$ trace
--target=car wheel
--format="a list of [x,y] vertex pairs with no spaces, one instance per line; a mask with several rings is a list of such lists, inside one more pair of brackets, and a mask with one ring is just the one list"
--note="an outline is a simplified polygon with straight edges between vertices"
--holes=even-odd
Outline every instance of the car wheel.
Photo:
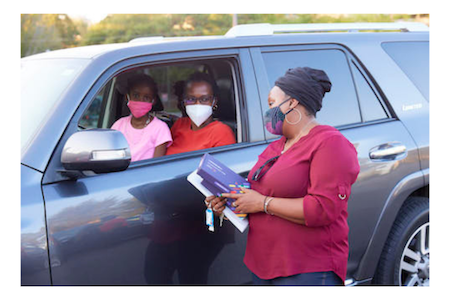
[[386,243],[383,250],[374,279],[374,284],[387,285],[412,286],[429,286],[429,259],[430,255],[429,250],[429,202],[428,198],[420,197],[409,197],[401,209],[392,227]]

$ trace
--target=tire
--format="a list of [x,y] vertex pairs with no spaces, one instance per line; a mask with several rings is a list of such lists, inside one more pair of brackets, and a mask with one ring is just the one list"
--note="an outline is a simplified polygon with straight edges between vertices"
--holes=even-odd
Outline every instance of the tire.
[[429,199],[424,197],[410,197],[405,202],[400,210],[396,219],[391,229],[379,261],[376,273],[374,277],[373,283],[380,285],[392,285],[401,286],[405,285],[414,286],[418,286],[429,285]]

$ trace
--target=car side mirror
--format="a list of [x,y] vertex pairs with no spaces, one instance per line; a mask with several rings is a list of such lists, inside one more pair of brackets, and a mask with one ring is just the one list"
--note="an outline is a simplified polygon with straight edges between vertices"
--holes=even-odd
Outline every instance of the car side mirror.
[[97,174],[101,173],[116,172],[127,169],[131,161],[131,152],[127,141],[122,133],[118,131],[109,129],[90,129],[77,132],[70,136],[63,148],[61,158],[61,162],[65,170],[74,171],[92,171]]

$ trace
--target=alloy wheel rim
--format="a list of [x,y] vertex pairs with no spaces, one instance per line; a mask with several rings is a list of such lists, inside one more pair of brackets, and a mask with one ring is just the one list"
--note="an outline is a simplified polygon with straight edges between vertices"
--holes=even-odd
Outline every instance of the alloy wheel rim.
[[398,274],[399,280],[399,285],[406,286],[429,286],[429,221],[418,228],[411,236],[406,244],[401,257],[400,265]]

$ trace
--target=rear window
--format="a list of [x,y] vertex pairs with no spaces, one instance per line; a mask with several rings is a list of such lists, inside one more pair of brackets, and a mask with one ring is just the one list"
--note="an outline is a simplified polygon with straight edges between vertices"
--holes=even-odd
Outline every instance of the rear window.
[[387,42],[382,44],[383,48],[421,92],[424,97],[429,101],[429,42]]
[[348,63],[345,53],[340,50],[335,49],[317,50],[301,50],[283,51],[272,51],[268,48],[263,50],[262,54],[265,64],[268,76],[270,86],[274,86],[275,81],[286,72],[289,68],[302,67],[307,67],[324,70],[332,83],[331,91],[324,96],[322,109],[317,114],[317,120],[322,123],[336,127],[339,126],[361,122],[361,116],[354,84]]

